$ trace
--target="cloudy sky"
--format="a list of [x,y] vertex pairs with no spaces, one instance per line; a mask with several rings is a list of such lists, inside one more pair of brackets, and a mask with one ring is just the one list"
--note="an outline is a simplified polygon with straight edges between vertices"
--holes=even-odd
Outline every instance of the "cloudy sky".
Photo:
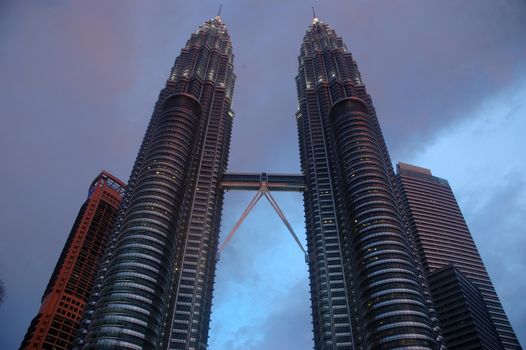
[[[357,60],[366,86],[371,94],[394,162],[403,161],[431,168],[435,175],[449,179],[506,311],[522,343],[526,345],[526,302],[523,296],[526,285],[526,136],[526,2],[518,0],[419,1],[415,0],[235,1],[222,0],[223,14],[233,41],[237,79],[234,106],[236,112],[229,170],[240,171],[300,172],[294,114],[297,104],[294,81],[301,39],[312,18],[310,5],[315,5],[318,17],[335,28]],[[0,349],[17,348],[32,318],[37,313],[40,298],[92,179],[104,168],[126,181],[157,95],[177,54],[193,30],[217,13],[219,1],[13,1],[0,1],[0,277],[5,283],[7,296],[0,308]],[[222,256],[217,273],[209,349],[305,349],[312,348],[307,270],[302,254],[269,204],[262,201],[243,225]],[[228,231],[249,201],[252,193],[232,192],[227,194],[221,230]],[[297,232],[304,236],[302,204],[299,194],[281,194],[275,196]]]

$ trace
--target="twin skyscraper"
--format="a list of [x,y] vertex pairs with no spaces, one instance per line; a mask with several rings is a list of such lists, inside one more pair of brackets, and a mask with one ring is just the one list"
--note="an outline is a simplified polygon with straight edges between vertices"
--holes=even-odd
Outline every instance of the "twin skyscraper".
[[[448,186],[421,168],[400,164],[399,175],[395,174],[371,99],[363,83],[355,61],[342,40],[330,26],[315,18],[305,34],[298,59],[299,67],[296,79],[299,107],[296,114],[301,160],[315,349],[481,349],[521,349],[468,232],[452,194],[432,191],[430,186]],[[219,16],[206,22],[192,35],[176,60],[165,86],[161,91],[138,154],[96,277],[92,282],[91,296],[83,301],[84,312],[73,347],[77,349],[170,349],[203,350],[207,345],[224,189],[221,184],[227,168],[234,112],[231,107],[235,81],[232,46],[225,24]],[[448,305],[448,291],[456,291],[457,301],[469,311],[474,304],[478,312],[457,314],[458,322],[446,322],[454,313]],[[453,246],[460,248],[452,254],[443,250]],[[487,329],[485,337],[477,337],[479,329]],[[450,217],[461,221],[449,225]],[[451,259],[465,253],[467,258]],[[459,336],[467,341],[454,343]]]

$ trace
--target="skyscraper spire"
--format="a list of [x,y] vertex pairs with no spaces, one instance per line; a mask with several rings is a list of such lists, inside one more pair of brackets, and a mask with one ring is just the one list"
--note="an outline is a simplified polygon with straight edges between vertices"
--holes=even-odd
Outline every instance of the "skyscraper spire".
[[315,24],[319,22],[319,20],[316,15],[314,6],[312,6],[313,19],[312,23]]

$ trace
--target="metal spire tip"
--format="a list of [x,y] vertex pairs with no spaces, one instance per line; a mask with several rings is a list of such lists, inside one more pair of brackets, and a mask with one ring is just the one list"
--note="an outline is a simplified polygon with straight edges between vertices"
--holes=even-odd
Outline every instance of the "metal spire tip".
[[315,9],[313,5],[312,7],[313,19],[312,24],[314,25],[318,23],[319,22],[320,22],[318,18],[316,16]]

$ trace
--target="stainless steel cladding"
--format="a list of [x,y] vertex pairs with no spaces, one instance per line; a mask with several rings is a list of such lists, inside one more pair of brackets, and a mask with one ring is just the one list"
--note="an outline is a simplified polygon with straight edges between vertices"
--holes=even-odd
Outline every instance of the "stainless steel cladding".
[[424,277],[421,271],[394,182],[394,173],[371,99],[366,90],[356,64],[351,54],[332,28],[315,18],[304,37],[299,58],[299,72],[296,78],[299,106],[296,114],[300,144],[301,165],[306,178],[304,197],[309,255],[309,265],[315,349],[371,349],[408,347],[435,349],[440,348],[439,329],[433,319],[432,309]]
[[206,349],[207,342],[223,193],[220,183],[227,166],[232,125],[234,116],[231,106],[235,80],[232,47],[226,28],[219,16],[206,22],[193,33],[177,58],[164,88],[160,94],[130,177],[128,189],[120,209],[120,213],[75,344],[75,348],[91,349],[112,348],[137,349]]

